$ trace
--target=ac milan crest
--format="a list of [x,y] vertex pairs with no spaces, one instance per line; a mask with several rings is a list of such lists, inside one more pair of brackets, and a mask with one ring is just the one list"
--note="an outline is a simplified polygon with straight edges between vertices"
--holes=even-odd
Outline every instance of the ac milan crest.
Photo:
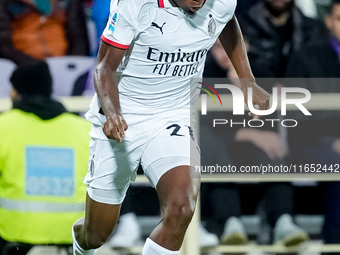
[[216,29],[216,23],[212,15],[213,14],[209,14],[208,32],[208,33],[211,37],[214,36]]

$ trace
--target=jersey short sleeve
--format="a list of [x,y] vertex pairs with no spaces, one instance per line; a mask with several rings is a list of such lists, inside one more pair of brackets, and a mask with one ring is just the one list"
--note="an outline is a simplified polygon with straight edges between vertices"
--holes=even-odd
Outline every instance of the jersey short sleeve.
[[104,42],[115,47],[123,49],[128,49],[130,45],[136,34],[137,29],[135,25],[137,18],[137,14],[135,11],[134,0],[112,0],[110,7],[110,15],[107,24],[101,37]]

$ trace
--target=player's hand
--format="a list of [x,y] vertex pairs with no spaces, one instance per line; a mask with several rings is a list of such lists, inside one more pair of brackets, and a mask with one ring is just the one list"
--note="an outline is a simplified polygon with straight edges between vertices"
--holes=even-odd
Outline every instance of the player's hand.
[[104,134],[110,139],[117,140],[115,141],[122,142],[122,139],[125,138],[125,130],[127,130],[128,126],[126,122],[122,116],[117,114],[107,118],[107,120],[104,125],[103,130]]
[[282,143],[282,142],[279,136],[276,132],[268,131],[257,130],[257,129],[244,128],[239,130],[238,131],[236,135],[236,140],[241,141],[247,141],[252,143],[255,145],[267,154],[269,158],[273,160],[278,159],[283,159],[286,155],[287,154],[284,149]]
[[[270,97],[269,93],[259,86],[254,82],[247,82],[247,84],[242,84],[242,90],[245,97],[245,102],[248,107],[248,87],[252,87],[252,91],[253,105],[255,109],[260,110],[267,110],[269,107],[269,103]],[[258,115],[257,115],[251,112],[249,112],[249,116],[253,116],[254,119],[257,119],[262,116]]]

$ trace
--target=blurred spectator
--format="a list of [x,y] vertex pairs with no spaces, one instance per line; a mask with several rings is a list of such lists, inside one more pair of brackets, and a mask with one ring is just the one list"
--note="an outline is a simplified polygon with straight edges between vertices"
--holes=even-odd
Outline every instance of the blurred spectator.
[[236,15],[242,15],[246,13],[252,5],[253,5],[258,1],[260,0],[244,0],[242,1],[238,1],[236,8]]
[[316,5],[314,0],[295,0],[295,2],[296,6],[300,9],[305,16],[313,19],[317,19],[318,17]]
[[62,104],[51,99],[52,85],[52,80],[47,64],[41,61],[36,64],[17,68],[11,76],[13,109],[0,114],[0,221],[0,255],[25,255],[31,247],[36,244],[67,245],[72,245],[72,237],[70,231],[74,221],[84,215],[86,191],[86,187],[82,183],[82,179],[86,172],[89,153],[88,144],[90,140],[88,134],[91,124],[85,120],[66,111]]
[[332,3],[332,0],[314,0],[316,6],[318,17],[318,19],[322,22],[324,21],[325,17],[328,13],[329,7]]
[[299,78],[331,78],[340,77],[340,5],[340,1],[334,1],[330,8],[329,14],[325,18],[326,25],[329,31],[329,36],[323,36],[325,37],[318,36],[318,40],[303,48],[293,56],[287,68],[286,76],[292,78],[294,77]]
[[91,17],[95,24],[96,29],[97,45],[98,43],[97,49],[99,46],[100,38],[106,25],[110,12],[110,1],[106,0],[94,0],[92,8],[92,12]]
[[[239,126],[231,128],[226,131],[224,126],[222,131],[218,134],[205,130],[203,138],[201,136],[202,159],[209,158],[218,159],[213,155],[207,157],[208,149],[219,144],[222,148],[226,146],[228,150],[223,152],[223,162],[217,163],[220,165],[227,165],[232,162],[239,170],[241,166],[252,166],[269,165],[274,166],[287,165],[286,158],[287,154],[277,130],[272,129],[244,128]],[[308,234],[294,223],[291,216],[294,210],[294,194],[292,185],[289,183],[268,183],[259,185],[256,189],[262,189],[264,196],[264,207],[266,218],[273,232],[272,242],[282,242],[285,246],[295,245],[308,239]],[[201,201],[204,209],[204,200],[210,201],[211,213],[219,226],[224,226],[223,232],[221,238],[221,242],[225,244],[240,244],[247,241],[247,236],[243,225],[239,218],[241,215],[244,204],[249,203],[247,197],[243,200],[238,189],[238,185],[232,184],[201,184],[206,191],[200,193],[207,197]],[[206,67],[204,75],[205,78],[218,78],[227,77],[231,79],[238,77],[220,42],[217,40],[210,52],[207,58]],[[229,116],[235,121],[243,122],[241,120],[237,120],[237,116]],[[216,163],[211,163],[203,162],[204,165],[215,165]],[[205,142],[204,141],[205,136],[210,138]],[[215,126],[214,132],[219,132]]]
[[[298,81],[298,86],[307,88],[312,93],[340,93],[339,79],[340,73],[340,0],[333,0],[325,20],[329,32],[329,36],[319,38],[318,42],[308,45],[295,54],[288,65],[287,72],[287,77],[306,78],[320,78],[318,79],[297,79],[291,82],[294,87]],[[340,163],[340,116],[338,111],[314,111],[309,119],[304,119],[300,121],[298,126],[289,132],[289,142],[293,161],[299,164],[319,164],[329,166]],[[325,195],[325,206],[324,211],[325,219],[323,232],[325,243],[340,243],[340,182],[332,182],[327,185]]]
[[[93,57],[96,57],[97,53],[98,43],[97,44],[96,27],[95,22],[93,21],[91,17],[92,15],[92,9],[94,2],[94,0],[83,0],[84,11],[86,19],[88,36],[89,40],[90,55]],[[110,4],[110,0],[106,2],[109,2]]]
[[249,44],[249,50],[248,54],[253,73],[257,78],[272,77],[283,77],[285,72],[287,61],[291,53],[298,50],[316,34],[319,30],[319,26],[317,22],[304,16],[300,10],[294,4],[294,0],[260,0],[248,10],[247,14],[239,17],[240,24],[244,35]]
[[87,30],[82,0],[52,0],[48,1],[28,0],[0,0],[0,57],[11,60],[18,65],[22,65],[34,59],[38,59],[42,60],[48,57],[71,55],[89,55],[89,44],[87,34]]

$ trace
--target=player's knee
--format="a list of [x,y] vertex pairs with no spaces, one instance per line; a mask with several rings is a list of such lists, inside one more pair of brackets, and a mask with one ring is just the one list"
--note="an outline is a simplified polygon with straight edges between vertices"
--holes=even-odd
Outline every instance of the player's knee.
[[87,247],[90,249],[96,249],[100,247],[106,242],[109,237],[111,233],[110,231],[104,231],[106,230],[99,231],[95,231],[88,228],[85,237],[86,235],[86,239]]
[[184,200],[177,200],[170,203],[168,205],[166,208],[164,215],[164,220],[163,218],[164,224],[172,225],[171,226],[171,227],[178,226],[180,231],[181,231],[182,228],[186,228],[189,224],[191,220],[194,213],[195,208],[195,204],[194,200],[188,199]]

